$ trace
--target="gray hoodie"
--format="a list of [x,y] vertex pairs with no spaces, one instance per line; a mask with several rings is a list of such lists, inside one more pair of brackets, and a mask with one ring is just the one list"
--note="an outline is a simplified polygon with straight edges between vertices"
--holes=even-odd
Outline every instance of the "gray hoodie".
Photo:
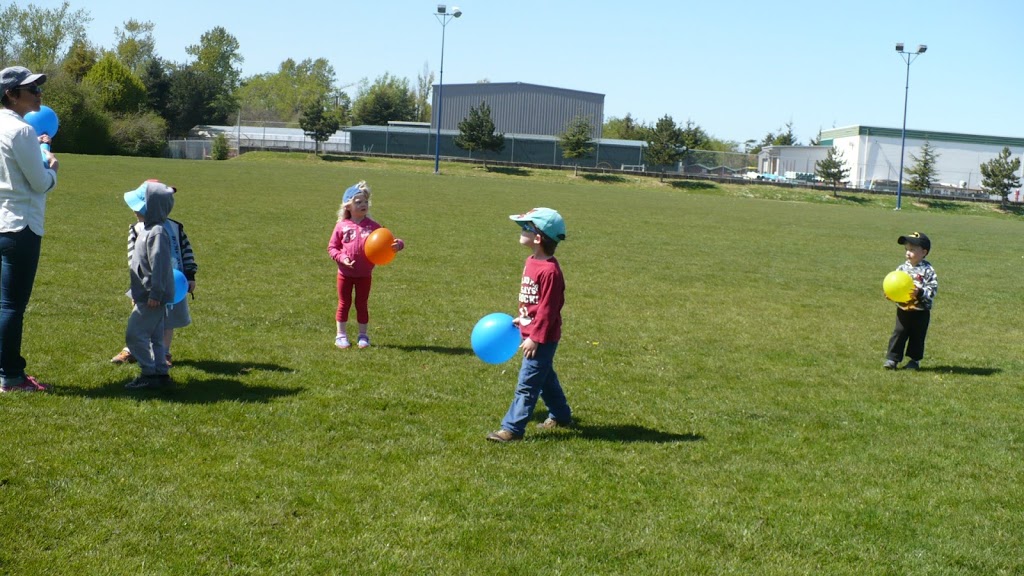
[[174,203],[173,189],[160,182],[148,182],[145,194],[145,211],[144,228],[137,239],[129,263],[131,290],[131,297],[136,303],[145,304],[150,298],[166,305],[172,301],[174,294],[174,283],[172,263],[172,248],[170,238],[164,227]]

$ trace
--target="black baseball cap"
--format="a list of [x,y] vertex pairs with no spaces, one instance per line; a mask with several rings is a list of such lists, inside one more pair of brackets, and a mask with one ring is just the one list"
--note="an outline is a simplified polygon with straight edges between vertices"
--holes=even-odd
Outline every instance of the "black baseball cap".
[[930,240],[926,234],[918,232],[913,232],[913,233],[899,237],[897,242],[901,245],[908,244],[922,247],[926,250],[930,251],[931,247],[931,243]]

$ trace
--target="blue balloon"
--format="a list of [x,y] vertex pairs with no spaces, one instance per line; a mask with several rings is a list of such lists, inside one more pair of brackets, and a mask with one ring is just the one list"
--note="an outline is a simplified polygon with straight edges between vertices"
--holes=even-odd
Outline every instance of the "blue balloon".
[[[58,118],[55,112],[47,106],[43,105],[38,112],[34,111],[25,114],[24,118],[25,122],[32,126],[38,135],[46,134],[52,139],[57,133],[59,126]],[[40,143],[41,154],[44,166],[48,166],[47,154],[50,150],[49,144],[44,143]]]
[[493,313],[485,316],[479,320],[473,329],[471,336],[471,343],[474,353],[483,361],[490,364],[500,364],[506,362],[515,355],[521,342],[521,336],[518,327],[513,324],[513,319],[510,315],[502,313]]
[[25,114],[24,118],[25,122],[32,126],[39,136],[45,134],[52,138],[56,135],[59,127],[59,123],[57,115],[52,109],[47,106],[43,105],[38,112],[34,111]]
[[173,272],[174,278],[174,295],[171,304],[177,304],[184,300],[188,291],[188,281],[183,272],[174,268]]

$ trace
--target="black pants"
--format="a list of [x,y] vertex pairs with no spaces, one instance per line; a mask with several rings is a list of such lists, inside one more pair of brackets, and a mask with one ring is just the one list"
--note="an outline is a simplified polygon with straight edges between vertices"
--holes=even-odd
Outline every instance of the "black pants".
[[897,309],[895,328],[889,342],[886,358],[899,363],[904,358],[904,348],[907,357],[918,362],[923,358],[925,341],[930,319],[930,310],[909,310]]

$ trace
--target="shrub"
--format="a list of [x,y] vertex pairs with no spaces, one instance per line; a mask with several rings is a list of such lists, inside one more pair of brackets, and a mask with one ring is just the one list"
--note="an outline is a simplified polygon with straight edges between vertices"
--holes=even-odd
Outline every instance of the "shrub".
[[229,156],[230,149],[227,138],[223,133],[219,133],[214,137],[212,147],[212,156],[214,160],[226,160]]
[[129,114],[120,116],[113,120],[111,127],[111,135],[115,152],[120,155],[135,156],[157,157],[161,156],[166,147],[167,122],[153,111],[137,114]]

